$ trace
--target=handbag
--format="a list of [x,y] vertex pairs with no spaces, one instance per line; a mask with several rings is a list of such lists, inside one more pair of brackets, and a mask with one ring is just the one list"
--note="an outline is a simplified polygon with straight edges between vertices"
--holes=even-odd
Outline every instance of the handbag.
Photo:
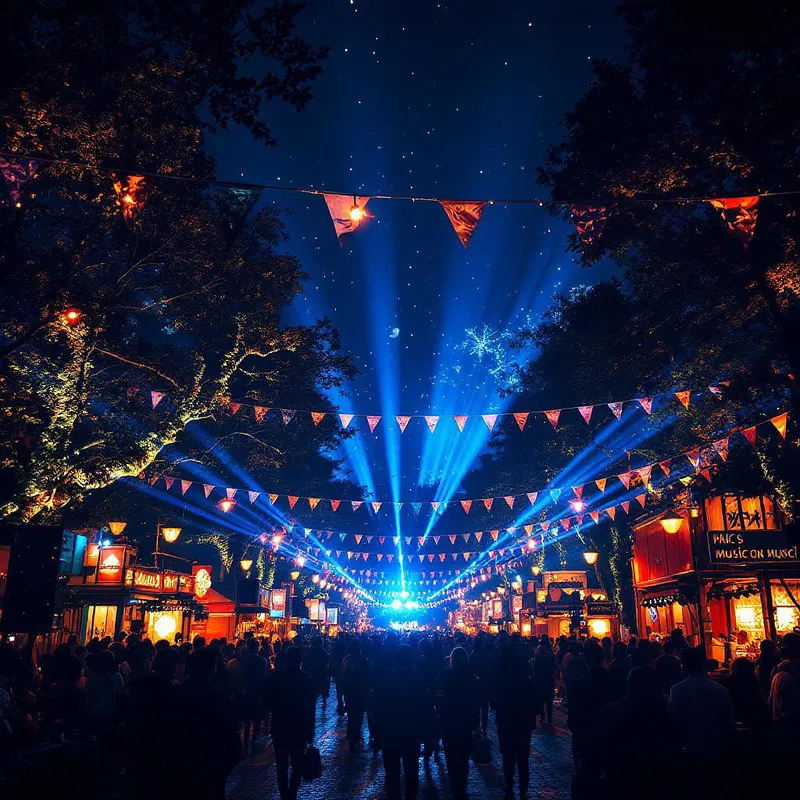
[[321,777],[322,773],[322,764],[320,752],[314,745],[308,745],[303,755],[302,772],[302,778],[304,781],[311,782]]
[[477,732],[473,737],[470,750],[470,755],[473,762],[477,765],[484,765],[490,763],[492,759],[491,747],[489,739],[485,738]]

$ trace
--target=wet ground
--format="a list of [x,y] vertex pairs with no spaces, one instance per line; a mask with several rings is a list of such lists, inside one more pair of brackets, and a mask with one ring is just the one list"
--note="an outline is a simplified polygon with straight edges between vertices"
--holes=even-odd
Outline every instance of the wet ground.
[[[345,735],[345,718],[336,714],[334,700],[318,704],[316,746],[320,749],[323,761],[323,776],[315,782],[301,785],[299,800],[341,800],[355,798],[374,800],[385,796],[383,789],[384,774],[381,756],[367,748],[354,755],[349,755]],[[556,707],[553,726],[541,727],[534,731],[531,752],[531,781],[529,797],[538,800],[568,800],[573,772],[570,735],[566,727],[565,715]],[[229,778],[227,800],[271,800],[278,797],[273,751],[268,739],[258,740],[256,754],[243,759]],[[485,766],[470,765],[469,795],[472,800],[484,798],[503,799],[503,786],[496,732],[492,722],[490,729],[493,761]],[[428,771],[420,760],[420,800],[448,800],[451,796],[445,770],[443,754],[432,760]],[[367,739],[367,731],[365,723],[363,736]]]

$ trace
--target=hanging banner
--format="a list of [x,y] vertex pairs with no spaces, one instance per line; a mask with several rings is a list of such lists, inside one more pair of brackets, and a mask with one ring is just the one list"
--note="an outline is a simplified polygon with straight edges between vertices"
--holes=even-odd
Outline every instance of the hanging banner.
[[219,187],[215,199],[217,208],[222,224],[224,236],[229,248],[234,244],[236,238],[244,225],[249,214],[260,198],[261,190],[257,188],[231,187]]
[[128,227],[132,227],[138,219],[141,212],[144,207],[146,198],[145,177],[140,175],[117,176],[112,173],[114,190],[116,194],[117,202],[122,212],[123,218]]
[[366,215],[365,208],[370,198],[360,196],[329,194],[325,193],[323,196],[327,205],[335,230],[337,237],[356,231]]
[[757,217],[759,196],[745,196],[714,199],[710,200],[711,205],[720,212],[723,220],[744,248],[748,248],[755,232]]
[[441,201],[441,205],[448,217],[464,249],[466,250],[470,240],[481,218],[486,202],[471,202]]
[[602,205],[571,206],[572,220],[583,246],[585,259],[590,262],[596,258],[602,233],[609,214],[609,207]]
[[34,176],[38,167],[38,162],[31,159],[18,159],[0,155],[0,168],[10,197],[14,203],[18,203],[24,192],[26,186]]

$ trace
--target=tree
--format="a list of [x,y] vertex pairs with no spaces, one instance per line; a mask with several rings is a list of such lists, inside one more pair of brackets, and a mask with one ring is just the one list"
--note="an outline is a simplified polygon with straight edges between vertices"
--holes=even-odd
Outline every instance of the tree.
[[[0,335],[0,400],[5,410],[0,427],[0,452],[4,481],[1,516],[21,522],[46,517],[121,477],[139,474],[195,420],[223,420],[232,392],[256,398],[280,394],[275,387],[337,385],[353,372],[349,360],[338,353],[338,337],[325,320],[312,327],[283,327],[280,315],[301,289],[302,271],[296,259],[279,251],[284,235],[278,212],[264,208],[235,236],[243,215],[230,215],[230,190],[203,184],[213,177],[213,162],[202,150],[204,132],[233,123],[244,125],[259,139],[274,143],[260,112],[263,101],[274,97],[302,109],[325,53],[292,35],[299,4],[214,3],[155,0],[115,0],[95,9],[75,0],[44,4],[16,2],[6,9],[5,41],[0,56],[0,150],[19,156],[45,156],[18,209],[7,202],[0,232],[4,270]],[[273,466],[289,459],[287,453],[274,448]],[[329,446],[338,434],[329,429],[325,434]],[[244,61],[255,63],[245,75]]]

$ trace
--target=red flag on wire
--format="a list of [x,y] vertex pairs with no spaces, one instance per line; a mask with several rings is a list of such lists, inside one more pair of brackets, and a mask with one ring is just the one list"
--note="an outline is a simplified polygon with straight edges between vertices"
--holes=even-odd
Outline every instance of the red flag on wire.
[[136,222],[145,204],[146,196],[145,177],[140,175],[118,176],[112,173],[113,185],[116,194],[117,202],[121,209],[124,221],[129,228]]
[[521,432],[524,430],[529,414],[529,412],[518,412],[513,414],[514,418],[517,423]]
[[584,249],[584,256],[587,261],[592,261],[596,258],[602,233],[609,214],[609,206],[599,205],[571,206],[572,220]]
[[587,406],[582,406],[578,407],[578,411],[586,423],[589,424],[590,422],[593,410],[592,404]]
[[326,203],[338,238],[345,234],[351,233],[357,230],[360,224],[366,216],[365,208],[370,198],[361,196],[329,194],[323,194]]
[[744,247],[748,248],[754,234],[756,226],[759,196],[744,196],[742,197],[734,197],[714,199],[710,200],[711,205],[720,212],[723,220]]
[[448,217],[465,251],[481,218],[486,202],[472,202],[440,201],[441,205]]

